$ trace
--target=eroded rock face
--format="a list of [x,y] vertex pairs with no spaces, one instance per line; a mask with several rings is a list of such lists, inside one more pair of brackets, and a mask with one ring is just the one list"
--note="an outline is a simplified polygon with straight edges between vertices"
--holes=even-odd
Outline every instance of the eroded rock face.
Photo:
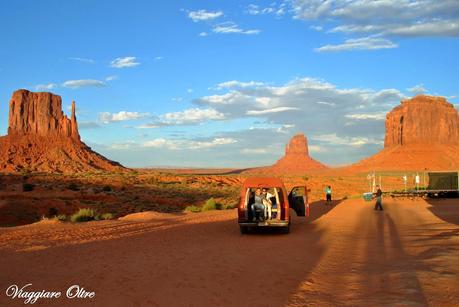
[[290,141],[286,146],[285,152],[285,156],[277,161],[271,168],[274,172],[285,173],[299,173],[311,170],[323,169],[327,167],[321,163],[311,158],[309,155],[307,138],[302,134],[296,134]]
[[401,105],[394,108],[391,112],[387,114],[386,123],[385,148],[390,148],[395,146],[416,145],[431,145],[435,144],[450,145],[455,145],[459,144],[459,116],[457,111],[451,103],[447,102],[445,98],[422,95],[419,95],[414,98],[402,101]]
[[308,150],[307,138],[302,134],[296,134],[290,141],[286,146],[285,153],[286,156],[295,155],[309,155]]
[[10,102],[8,135],[0,138],[0,171],[18,171],[26,169],[31,171],[60,172],[66,173],[99,170],[119,170],[124,169],[120,164],[109,160],[95,152],[80,140],[75,112],[75,102],[72,102],[72,113],[70,119],[63,113],[61,97],[47,92],[36,93],[25,90],[15,91]]
[[9,107],[9,120],[8,135],[34,135],[56,137],[69,137],[79,141],[80,139],[77,126],[75,112],[75,102],[72,103],[72,114],[70,119],[63,113],[61,97],[47,92],[36,93],[25,90],[17,90],[13,95]]
[[453,105],[441,97],[418,95],[411,99],[405,100],[386,115],[386,132],[384,149],[378,153],[355,164],[351,165],[349,169],[358,171],[391,170],[413,170],[417,171],[424,170],[456,170],[459,166],[459,117],[458,112]]

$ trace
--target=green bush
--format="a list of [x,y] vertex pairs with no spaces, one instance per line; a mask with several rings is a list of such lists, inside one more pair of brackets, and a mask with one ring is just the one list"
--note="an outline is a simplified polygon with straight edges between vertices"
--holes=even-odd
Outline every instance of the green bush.
[[196,213],[197,212],[201,212],[201,208],[194,205],[190,205],[192,206],[187,206],[185,209],[185,211],[190,212]]
[[65,221],[67,218],[68,217],[64,214],[60,214],[62,215],[56,215],[54,218],[59,221]]
[[238,205],[239,204],[228,204],[226,205],[225,205],[223,209],[228,210],[236,208]]
[[100,219],[103,220],[108,220],[113,219],[113,214],[109,213],[104,213],[100,215]]
[[217,204],[214,198],[209,198],[211,199],[208,199],[204,205],[203,204],[202,211],[204,211],[217,210]]
[[27,192],[35,190],[34,189],[34,185],[29,183],[24,183],[22,187],[23,187],[23,192]]
[[94,209],[84,208],[83,209],[79,209],[79,211],[73,214],[70,219],[73,222],[84,222],[94,220],[98,219],[97,215]]

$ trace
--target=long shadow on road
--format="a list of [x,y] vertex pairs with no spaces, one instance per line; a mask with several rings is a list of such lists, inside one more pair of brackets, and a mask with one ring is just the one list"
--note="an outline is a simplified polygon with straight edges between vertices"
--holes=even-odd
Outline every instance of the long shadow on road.
[[[47,248],[43,250],[18,253],[1,251],[2,257],[0,287],[4,289],[11,284],[33,284],[32,289],[48,289],[65,291],[68,286],[77,284],[96,292],[96,298],[91,302],[99,306],[139,306],[146,305],[173,306],[188,305],[205,306],[209,305],[228,306],[279,306],[285,304],[291,291],[309,274],[320,261],[326,248],[320,241],[324,232],[314,223],[307,223],[304,219],[294,218],[292,232],[288,235],[241,236],[234,216],[223,221],[179,225],[166,230],[150,231],[147,223],[139,223],[140,231],[132,236],[80,244]],[[324,209],[319,204],[312,205],[312,220],[316,219],[330,211],[334,206]],[[47,301],[48,305],[75,305],[74,301],[62,299]],[[1,296],[0,303],[23,305],[21,300],[12,301]]]

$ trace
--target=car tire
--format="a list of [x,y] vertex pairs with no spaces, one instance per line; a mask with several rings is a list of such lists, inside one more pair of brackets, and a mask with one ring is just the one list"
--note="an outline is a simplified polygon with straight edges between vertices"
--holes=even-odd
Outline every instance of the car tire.
[[290,232],[290,225],[286,226],[281,228],[281,233],[284,234],[289,234]]
[[248,227],[246,226],[240,226],[240,233],[243,234],[248,234]]

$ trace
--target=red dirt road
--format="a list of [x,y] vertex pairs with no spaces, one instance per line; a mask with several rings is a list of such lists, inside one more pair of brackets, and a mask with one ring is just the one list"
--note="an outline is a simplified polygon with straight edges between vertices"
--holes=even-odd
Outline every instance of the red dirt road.
[[[29,291],[62,291],[63,299],[40,299],[33,305],[44,306],[78,305],[109,306],[248,306],[360,305],[364,306],[397,305],[401,306],[418,305],[450,306],[459,304],[459,200],[443,200],[427,202],[423,200],[385,200],[385,212],[372,211],[372,204],[357,200],[348,200],[328,207],[321,203],[312,204],[312,217],[308,220],[294,217],[292,231],[288,236],[270,231],[240,236],[233,210],[180,215],[145,213],[130,216],[120,221],[93,222],[82,224],[39,223],[27,226],[0,229],[0,306],[23,306],[23,299],[11,299],[4,293],[10,285],[16,284],[20,286],[30,283]],[[94,299],[66,299],[65,294],[67,288],[75,284],[97,293]]]

